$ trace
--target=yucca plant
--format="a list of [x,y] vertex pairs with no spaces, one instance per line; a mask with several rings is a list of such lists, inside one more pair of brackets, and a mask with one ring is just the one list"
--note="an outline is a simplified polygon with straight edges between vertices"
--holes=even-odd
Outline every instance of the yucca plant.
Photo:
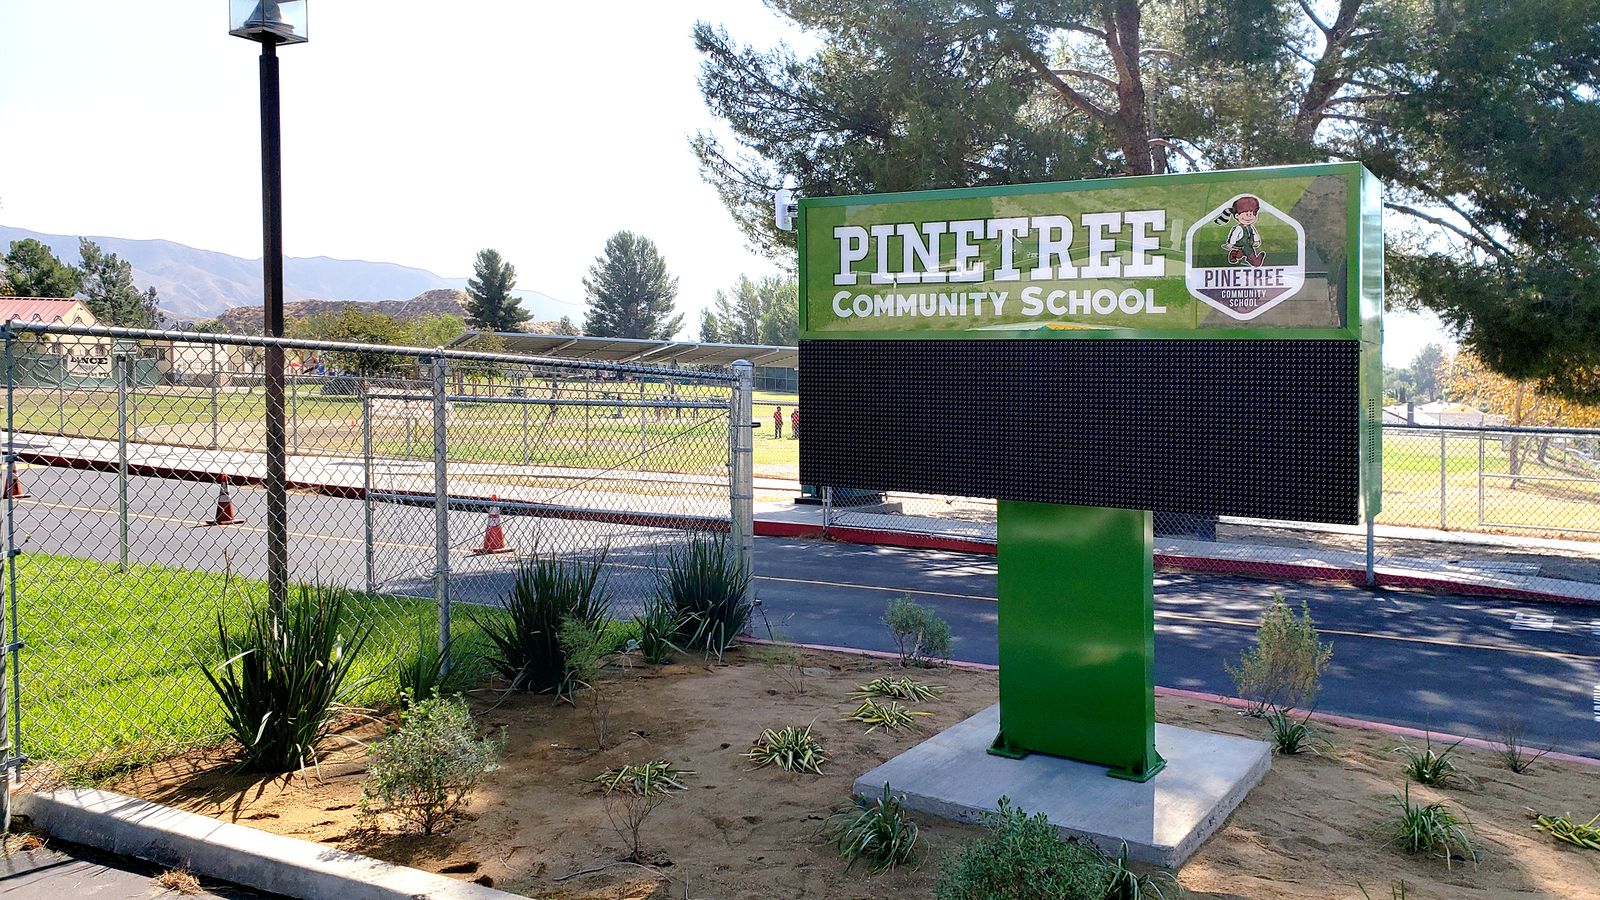
[[667,663],[680,648],[674,642],[679,623],[674,607],[661,596],[658,595],[649,601],[643,613],[633,618],[638,630],[636,648],[644,661],[653,664]]
[[1446,786],[1452,782],[1468,780],[1458,769],[1451,757],[1462,742],[1458,741],[1441,751],[1434,751],[1431,740],[1431,734],[1427,734],[1424,749],[1418,750],[1404,742],[1392,751],[1404,756],[1403,772],[1409,780],[1429,786]]
[[790,772],[822,774],[821,766],[829,760],[822,743],[812,736],[810,725],[804,728],[789,726],[778,730],[767,729],[743,755],[756,763],[756,769],[771,765]]
[[824,832],[848,861],[847,871],[861,860],[867,860],[874,870],[884,870],[908,862],[913,856],[919,831],[899,797],[895,796],[890,785],[886,782],[879,797],[870,801],[863,798],[853,798],[851,803],[837,810],[826,822]]
[[847,718],[869,725],[868,734],[880,727],[892,730],[913,726],[917,716],[931,716],[930,712],[911,710],[892,700],[884,700],[868,697]]
[[1600,821],[1600,814],[1585,823],[1578,823],[1566,816],[1552,816],[1528,811],[1535,819],[1534,827],[1547,833],[1557,840],[1587,849],[1600,851],[1600,828],[1596,826]]
[[1415,804],[1409,799],[1409,782],[1403,795],[1393,795],[1392,801],[1399,811],[1398,817],[1391,825],[1391,841],[1408,855],[1436,852],[1446,861],[1447,869],[1453,867],[1453,861],[1458,852],[1462,857],[1477,862],[1469,838],[1470,822],[1457,817],[1442,801],[1425,804]]
[[348,590],[331,586],[302,586],[281,612],[258,605],[250,613],[242,632],[230,632],[225,617],[218,613],[219,644],[225,657],[218,665],[201,669],[222,703],[226,726],[245,751],[239,769],[246,772],[275,773],[294,771],[315,760],[316,747],[327,734],[353,664],[365,644],[369,629],[346,622]]
[[749,596],[750,572],[730,553],[726,538],[696,535],[685,545],[671,552],[659,586],[660,600],[677,620],[675,637],[680,646],[720,658],[746,628],[754,607]]
[[484,662],[509,682],[512,691],[571,693],[570,674],[559,633],[563,620],[573,619],[596,631],[601,629],[609,603],[602,570],[607,554],[602,550],[584,563],[553,556],[537,556],[517,567],[502,615],[485,614],[481,616],[467,608],[467,615],[482,631],[492,647]]
[[907,676],[897,678],[883,677],[875,678],[859,686],[853,695],[859,698],[872,697],[880,697],[911,702],[920,702],[935,699],[945,691],[942,685],[931,684],[914,680]]
[[1268,715],[1269,735],[1275,751],[1282,755],[1295,755],[1305,752],[1317,752],[1316,744],[1327,744],[1326,739],[1321,737],[1309,726],[1310,712],[1298,719],[1292,717],[1288,709],[1275,709]]
[[1152,874],[1139,875],[1130,867],[1129,850],[1125,840],[1117,857],[1105,856],[1104,860],[1107,882],[1103,900],[1167,900],[1169,890],[1174,897],[1181,896],[1183,889],[1171,873],[1163,870]]

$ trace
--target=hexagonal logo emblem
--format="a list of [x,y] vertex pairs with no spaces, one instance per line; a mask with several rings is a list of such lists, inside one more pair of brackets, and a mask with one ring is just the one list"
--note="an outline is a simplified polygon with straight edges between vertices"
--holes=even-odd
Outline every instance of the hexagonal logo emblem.
[[1185,279],[1189,294],[1237,320],[1251,320],[1294,295],[1305,284],[1305,238],[1302,226],[1287,214],[1253,194],[1238,194],[1202,217],[1186,233]]

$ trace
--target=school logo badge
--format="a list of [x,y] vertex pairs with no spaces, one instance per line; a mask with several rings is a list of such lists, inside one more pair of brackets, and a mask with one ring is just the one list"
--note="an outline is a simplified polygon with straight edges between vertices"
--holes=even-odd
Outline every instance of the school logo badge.
[[1186,234],[1185,276],[1188,293],[1236,320],[1251,320],[1297,293],[1305,282],[1305,236],[1301,225],[1295,219],[1253,194],[1238,194],[1199,219]]

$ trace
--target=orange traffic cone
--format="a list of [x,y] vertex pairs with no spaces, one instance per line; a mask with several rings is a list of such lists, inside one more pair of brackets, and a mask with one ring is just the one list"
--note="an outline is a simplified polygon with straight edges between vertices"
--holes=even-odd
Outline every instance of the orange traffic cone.
[[222,526],[237,524],[242,521],[236,514],[235,509],[228,490],[228,478],[225,474],[220,477],[219,490],[214,518],[205,524],[209,525]]
[[16,472],[15,464],[13,463],[8,467],[5,480],[4,495],[5,499],[25,499],[31,497],[22,487]]
[[[498,505],[490,505],[488,519],[482,545],[473,551],[473,555],[510,554],[514,550],[506,542],[502,526],[500,509]],[[491,501],[496,504],[498,500],[497,495],[491,495]]]

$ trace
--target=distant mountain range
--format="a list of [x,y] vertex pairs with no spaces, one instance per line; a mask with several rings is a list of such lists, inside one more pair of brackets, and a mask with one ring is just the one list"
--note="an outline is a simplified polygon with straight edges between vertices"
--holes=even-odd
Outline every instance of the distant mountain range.
[[[178,322],[213,318],[234,307],[260,305],[262,294],[262,260],[252,260],[163,240],[138,240],[89,235],[91,240],[132,264],[134,283],[141,288],[156,287],[160,307]],[[445,278],[423,269],[389,263],[334,259],[326,257],[300,258],[285,258],[285,300],[406,300],[433,290],[465,288],[466,278]],[[16,240],[30,237],[47,245],[62,261],[76,265],[79,261],[79,237],[43,233],[0,225],[0,253]],[[581,318],[582,309],[535,291],[514,291],[534,319]]]

